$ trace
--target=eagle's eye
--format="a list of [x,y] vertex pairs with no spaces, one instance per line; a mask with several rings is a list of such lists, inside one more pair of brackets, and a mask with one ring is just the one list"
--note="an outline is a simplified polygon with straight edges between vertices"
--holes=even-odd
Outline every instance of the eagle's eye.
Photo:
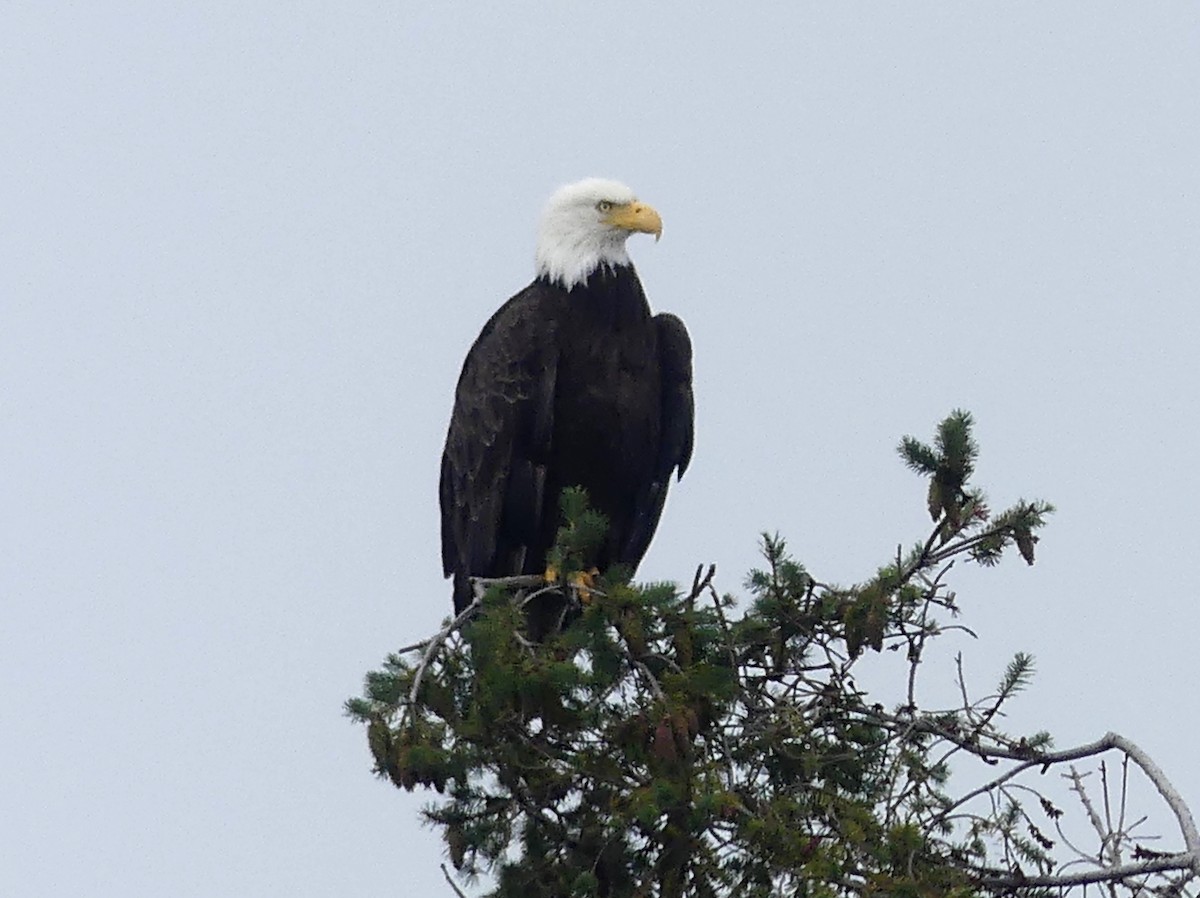
[[598,201],[596,209],[602,213],[607,213],[611,211],[613,207],[613,203],[607,200]]

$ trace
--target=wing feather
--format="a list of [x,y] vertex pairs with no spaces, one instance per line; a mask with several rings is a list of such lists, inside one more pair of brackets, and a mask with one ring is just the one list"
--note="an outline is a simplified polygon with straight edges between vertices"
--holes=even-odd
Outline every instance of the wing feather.
[[652,319],[656,331],[661,390],[660,437],[654,465],[646,482],[639,486],[635,513],[621,551],[621,561],[635,567],[647,551],[661,516],[671,475],[674,470],[680,479],[686,470],[692,454],[694,425],[694,401],[692,385],[692,347],[686,328],[679,318],[668,313],[661,313]]
[[459,611],[470,599],[468,577],[519,574],[524,563],[524,548],[541,523],[544,507],[545,465],[550,453],[557,364],[552,318],[540,308],[545,299],[535,284],[513,297],[487,323],[466,357],[456,390],[454,406],[442,460],[439,495],[441,509],[443,570],[446,576],[455,575],[455,606]]

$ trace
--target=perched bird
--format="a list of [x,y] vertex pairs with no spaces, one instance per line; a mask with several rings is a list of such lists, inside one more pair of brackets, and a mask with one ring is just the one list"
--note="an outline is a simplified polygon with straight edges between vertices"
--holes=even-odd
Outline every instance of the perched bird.
[[619,182],[589,178],[554,192],[543,213],[536,248],[536,276],[532,283],[507,301],[488,321],[468,353],[460,375],[441,464],[440,497],[444,575],[452,578],[456,613],[472,602],[471,578],[545,573],[547,556],[560,525],[560,492],[576,485],[586,489],[592,507],[607,516],[610,531],[593,562],[601,571],[619,563],[634,570],[646,552],[661,515],[671,474],[686,472],[693,446],[693,402],[690,340],[681,319],[669,314],[652,315],[625,243],[635,231],[661,237],[661,216]]

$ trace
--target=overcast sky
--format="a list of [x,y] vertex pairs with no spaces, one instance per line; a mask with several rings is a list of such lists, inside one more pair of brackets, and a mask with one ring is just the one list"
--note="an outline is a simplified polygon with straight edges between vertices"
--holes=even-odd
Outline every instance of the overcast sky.
[[[819,579],[852,583],[926,532],[922,483],[900,465],[893,448],[905,432],[924,437],[955,406],[974,411],[984,454],[977,475],[997,506],[1035,495],[1059,505],[1032,569],[1018,563],[959,578],[959,599],[980,643],[956,643],[983,691],[1017,649],[1035,653],[1040,674],[1011,723],[1055,732],[1060,747],[1115,729],[1143,744],[1199,809],[1196,553],[1200,240],[1200,6],[1194,3],[815,4],[525,3],[5,3],[0,14],[0,675],[0,894],[222,896],[443,895],[440,841],[416,822],[424,800],[371,778],[364,734],[341,716],[341,703],[388,651],[432,632],[451,606],[439,563],[436,491],[439,456],[461,359],[488,315],[531,277],[535,218],[554,187],[590,174],[622,179],[663,213],[664,240],[629,242],[652,304],[686,320],[696,349],[697,436],[693,466],[673,492],[641,577],[687,580],[698,562],[717,562],[722,589],[739,591],[762,529],[778,530]],[[931,690],[951,687],[946,669],[931,670]]]

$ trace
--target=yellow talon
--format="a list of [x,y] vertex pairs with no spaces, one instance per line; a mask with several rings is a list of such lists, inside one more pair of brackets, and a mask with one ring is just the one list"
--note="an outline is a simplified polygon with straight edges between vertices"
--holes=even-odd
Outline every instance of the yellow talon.
[[552,565],[548,565],[543,575],[543,578],[547,584],[552,584],[557,583],[559,576],[558,569]]
[[571,578],[572,585],[579,595],[581,604],[588,604],[591,599],[591,594],[596,591],[596,585],[601,572],[594,567],[586,572],[579,572]]

